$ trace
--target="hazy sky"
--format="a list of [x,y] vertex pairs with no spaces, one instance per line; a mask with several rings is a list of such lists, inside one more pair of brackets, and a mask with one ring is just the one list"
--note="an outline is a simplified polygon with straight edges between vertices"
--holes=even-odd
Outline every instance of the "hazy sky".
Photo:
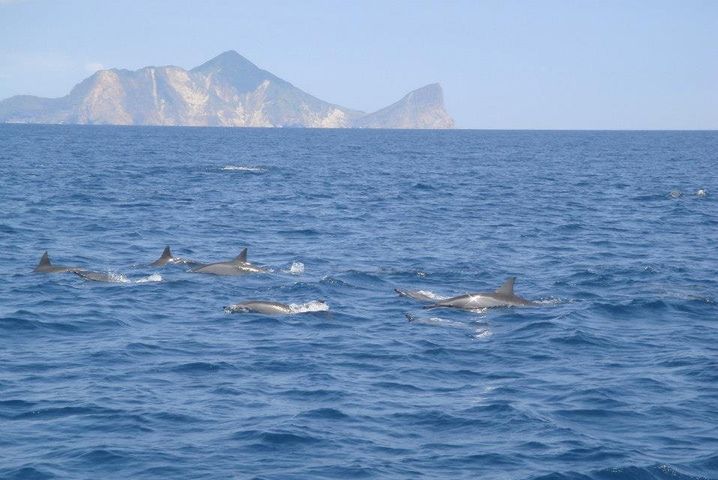
[[192,1],[0,0],[0,99],[17,94],[61,96],[96,69],[112,67],[134,69],[149,65],[177,65],[189,69],[224,51],[234,49],[253,62],[323,100],[370,112],[398,100],[409,91],[434,81],[443,84],[447,107],[460,128],[627,128],[634,129],[677,128],[718,129],[718,1],[627,1],[510,1],[328,1]]

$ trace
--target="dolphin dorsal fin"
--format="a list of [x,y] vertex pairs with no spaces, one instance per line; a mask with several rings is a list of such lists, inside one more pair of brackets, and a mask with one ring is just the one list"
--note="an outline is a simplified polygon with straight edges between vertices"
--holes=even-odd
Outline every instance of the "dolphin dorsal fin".
[[247,263],[247,248],[244,248],[236,258],[235,256],[234,262],[237,263]]
[[166,246],[160,258],[161,259],[167,259],[172,258],[172,254],[169,246]]
[[45,251],[40,260],[38,264],[38,267],[43,266],[50,266],[51,264],[48,253],[49,252]]
[[513,295],[513,289],[516,277],[509,277],[504,283],[501,287],[496,290],[496,293],[501,294],[509,295]]

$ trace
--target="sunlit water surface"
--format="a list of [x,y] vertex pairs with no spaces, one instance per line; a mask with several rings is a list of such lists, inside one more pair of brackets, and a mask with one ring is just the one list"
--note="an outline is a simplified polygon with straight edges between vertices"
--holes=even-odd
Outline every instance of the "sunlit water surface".
[[[685,479],[718,478],[718,132],[626,132],[348,131],[32,126],[0,126],[0,478],[316,479],[320,478]],[[493,289],[515,274],[517,294],[542,303],[540,307],[472,312],[443,309],[424,310],[421,303],[395,294],[394,288],[420,290],[437,297]],[[187,264],[149,268],[167,244],[176,256],[210,262],[230,259],[249,246],[249,260],[270,269],[271,273],[224,278],[189,272]],[[54,262],[112,274],[113,283],[90,282],[72,274],[31,273],[45,249]],[[250,299],[273,300],[295,305],[295,315],[227,314],[222,307]],[[325,299],[330,311],[310,307]]]

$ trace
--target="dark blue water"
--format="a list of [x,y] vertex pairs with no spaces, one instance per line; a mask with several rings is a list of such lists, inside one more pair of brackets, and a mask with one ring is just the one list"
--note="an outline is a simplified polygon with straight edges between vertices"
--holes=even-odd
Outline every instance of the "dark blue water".
[[[619,132],[345,131],[19,126],[0,126],[0,478],[315,479],[319,478],[664,479],[718,478],[718,132]],[[474,312],[422,308],[418,302],[395,295],[393,288],[418,289],[440,296],[495,289],[510,275],[517,275],[516,292],[542,306]],[[252,262],[272,268],[272,273],[223,278],[187,272],[187,266],[147,267],[168,243],[176,255],[210,262],[229,259],[246,246]],[[223,313],[223,306],[249,299],[264,299],[299,304],[325,298],[331,310],[281,316]],[[55,263],[116,273],[117,283],[88,282],[74,275],[31,273],[45,249]]]

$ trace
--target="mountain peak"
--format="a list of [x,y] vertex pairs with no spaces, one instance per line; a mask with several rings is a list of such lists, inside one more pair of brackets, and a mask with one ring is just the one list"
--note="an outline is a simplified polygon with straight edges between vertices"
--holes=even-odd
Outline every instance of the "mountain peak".
[[420,102],[423,104],[434,104],[443,105],[443,89],[439,83],[432,83],[412,91],[405,96],[403,100],[410,100],[414,102]]
[[397,102],[385,108],[359,119],[354,125],[363,128],[397,128],[420,129],[438,129],[453,128],[454,122],[445,109],[443,101],[443,90],[439,83],[433,83],[412,91]]
[[245,58],[236,51],[236,50],[231,49],[226,51],[225,51],[216,56],[215,58],[226,57],[238,57]]
[[221,69],[234,69],[259,70],[259,68],[247,59],[234,50],[229,50],[220,54],[197,67],[194,68],[193,71],[203,71]]
[[245,62],[252,63],[244,57],[235,50],[228,50],[205,62],[205,64],[209,63],[220,64],[224,64],[241,63]]
[[213,58],[201,65],[191,70],[191,72],[200,74],[206,76],[210,76],[237,89],[238,92],[243,93],[255,90],[260,84],[267,80],[281,82],[280,79],[269,72],[261,69],[234,50],[228,50]]
[[413,91],[416,92],[423,92],[441,95],[443,96],[443,90],[440,83],[436,82],[437,83],[432,83],[419,88]]

